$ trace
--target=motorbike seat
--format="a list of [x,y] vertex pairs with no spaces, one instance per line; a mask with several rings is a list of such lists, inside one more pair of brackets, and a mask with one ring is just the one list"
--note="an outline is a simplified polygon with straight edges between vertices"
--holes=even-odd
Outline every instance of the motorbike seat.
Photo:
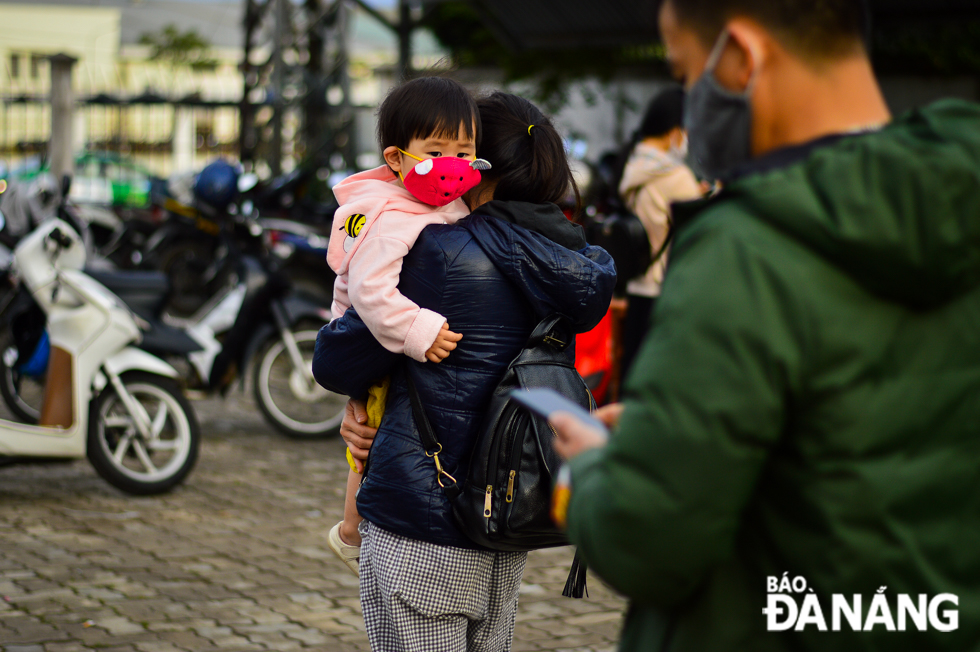
[[159,318],[166,304],[170,290],[169,278],[161,271],[111,271],[86,269],[85,273],[106,287],[119,297],[131,310],[144,319],[151,320]]
[[172,355],[185,356],[196,351],[203,350],[203,347],[184,330],[159,321],[154,320],[149,322],[150,327],[144,331],[142,340],[138,347],[148,352],[161,357],[167,357]]

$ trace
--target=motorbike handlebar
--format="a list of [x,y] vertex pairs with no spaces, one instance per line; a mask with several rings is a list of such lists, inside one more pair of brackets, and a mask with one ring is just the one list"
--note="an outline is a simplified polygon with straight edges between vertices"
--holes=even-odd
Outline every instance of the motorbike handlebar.
[[69,236],[61,232],[61,229],[54,228],[49,235],[49,236],[53,242],[54,242],[60,247],[64,249],[70,248],[73,244],[73,239]]

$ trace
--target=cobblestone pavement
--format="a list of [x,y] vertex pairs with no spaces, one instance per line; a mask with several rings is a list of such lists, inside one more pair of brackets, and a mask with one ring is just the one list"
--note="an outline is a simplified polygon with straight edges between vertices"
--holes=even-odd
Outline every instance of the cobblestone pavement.
[[[137,498],[121,494],[99,478],[86,461],[0,467],[0,649],[4,652],[157,652],[208,651],[369,650],[358,602],[357,581],[324,545],[328,530],[342,515],[344,481],[347,468],[340,440],[298,442],[272,432],[248,399],[235,392],[227,401],[209,400],[195,402],[204,437],[199,464],[184,485],[164,496]],[[590,576],[590,599],[572,600],[559,596],[573,555],[565,548],[531,553],[522,589],[514,650],[613,651],[622,620],[624,602]]]

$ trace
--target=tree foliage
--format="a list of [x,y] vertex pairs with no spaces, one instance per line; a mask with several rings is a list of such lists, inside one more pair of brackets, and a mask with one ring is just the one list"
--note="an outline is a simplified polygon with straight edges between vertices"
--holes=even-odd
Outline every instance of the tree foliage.
[[876,30],[873,48],[873,56],[878,73],[941,76],[966,75],[980,75],[980,20],[966,20],[958,21],[946,20],[911,23],[882,23]]
[[[436,4],[424,24],[450,52],[455,64],[461,67],[495,67],[503,72],[505,82],[533,81],[537,92],[536,101],[552,110],[566,102],[570,84],[586,79],[609,80],[616,74],[629,69],[651,77],[666,76],[663,46],[653,40],[649,45],[602,48],[567,48],[544,51],[531,49],[515,51],[504,46],[467,1],[453,0]],[[885,20],[877,21],[873,41],[872,56],[878,73],[938,76],[980,75],[980,20]]]
[[654,74],[665,75],[663,47],[659,45],[600,48],[569,48],[556,51],[529,49],[513,51],[503,46],[473,8],[466,1],[450,1],[438,4],[424,22],[424,26],[432,30],[439,42],[450,51],[454,63],[461,67],[493,67],[502,71],[505,82],[534,81],[536,90],[534,100],[550,111],[557,109],[567,101],[570,84],[586,79],[596,79],[605,82],[626,68],[642,67]]
[[139,37],[139,44],[151,46],[150,59],[167,62],[176,67],[183,66],[188,66],[196,70],[202,70],[213,69],[217,62],[209,56],[211,43],[193,28],[182,32],[176,25],[168,24],[156,33],[146,32]]

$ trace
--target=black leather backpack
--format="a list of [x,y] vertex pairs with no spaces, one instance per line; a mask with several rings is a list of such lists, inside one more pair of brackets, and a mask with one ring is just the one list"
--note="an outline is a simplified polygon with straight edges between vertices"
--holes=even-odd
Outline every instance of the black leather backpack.
[[589,243],[604,248],[612,257],[616,265],[617,273],[617,293],[621,294],[630,280],[644,274],[661,253],[652,251],[648,234],[640,218],[626,209],[621,209],[593,222],[587,228],[586,235]]

